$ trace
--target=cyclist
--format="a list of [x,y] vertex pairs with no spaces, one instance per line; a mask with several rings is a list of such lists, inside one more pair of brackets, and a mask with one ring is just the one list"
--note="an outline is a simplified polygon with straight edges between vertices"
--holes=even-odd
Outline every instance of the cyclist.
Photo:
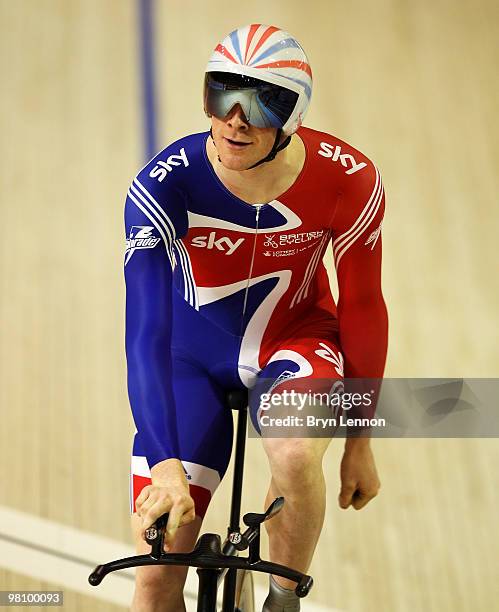
[[[305,52],[293,37],[276,27],[256,24],[237,29],[216,46],[205,73],[204,108],[211,121],[211,132],[189,135],[164,149],[140,171],[129,188],[125,211],[127,244],[125,271],[127,292],[126,333],[129,396],[136,426],[132,463],[132,523],[138,553],[148,552],[143,533],[159,516],[169,511],[166,546],[169,551],[190,551],[197,538],[208,504],[228,465],[232,442],[232,414],[224,405],[224,391],[235,388],[252,388],[264,379],[273,381],[267,389],[272,395],[307,386],[317,391],[325,380],[383,376],[387,346],[387,313],[381,290],[381,226],[384,210],[384,193],[378,169],[364,154],[332,135],[301,127],[312,93],[312,73]],[[325,511],[325,485],[321,463],[330,438],[261,437],[272,474],[266,504],[281,494],[287,500],[281,513],[267,523],[271,560],[307,572],[322,528]],[[341,466],[340,507],[361,509],[377,493],[379,482],[368,438],[347,438]],[[138,569],[132,610],[185,611],[182,592],[187,568],[151,567]],[[272,575],[264,612],[300,610],[293,582]],[[339,289],[338,306],[334,303],[322,257],[331,240]],[[254,425],[259,428],[261,411],[257,405],[249,408]]]

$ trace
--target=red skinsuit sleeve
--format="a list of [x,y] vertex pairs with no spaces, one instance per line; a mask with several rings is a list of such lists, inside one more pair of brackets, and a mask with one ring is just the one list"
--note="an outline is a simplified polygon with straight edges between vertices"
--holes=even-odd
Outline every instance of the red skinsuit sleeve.
[[333,218],[333,252],[339,287],[338,314],[340,339],[345,365],[345,378],[382,378],[385,365],[388,340],[388,315],[381,288],[381,271],[382,251],[381,228],[384,212],[384,191],[378,170],[370,163],[358,173],[346,178],[344,189]]

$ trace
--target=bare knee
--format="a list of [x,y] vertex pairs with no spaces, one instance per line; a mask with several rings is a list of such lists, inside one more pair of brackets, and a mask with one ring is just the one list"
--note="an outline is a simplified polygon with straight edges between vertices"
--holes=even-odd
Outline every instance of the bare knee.
[[138,567],[136,573],[136,589],[149,596],[156,597],[163,595],[169,595],[182,593],[187,573],[187,568],[169,567],[159,566]]
[[[185,612],[186,609],[183,595],[183,589],[185,578],[180,580],[173,580],[173,576],[169,568],[158,568],[146,567],[137,572],[135,590],[131,608],[131,612]],[[160,569],[160,573],[153,570]]]
[[319,439],[297,438],[286,439],[274,438],[263,439],[264,448],[267,454],[272,475],[278,488],[285,494],[292,490],[296,491],[313,486],[322,476],[322,460],[329,441]]

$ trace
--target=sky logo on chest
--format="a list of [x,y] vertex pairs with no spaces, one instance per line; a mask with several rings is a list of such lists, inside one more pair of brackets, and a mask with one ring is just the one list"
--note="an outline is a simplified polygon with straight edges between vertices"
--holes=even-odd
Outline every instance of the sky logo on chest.
[[225,236],[220,232],[212,231],[207,235],[203,235],[192,238],[191,243],[192,246],[200,248],[205,248],[209,250],[214,249],[224,252],[225,255],[232,255],[243,242],[244,242],[245,238],[241,238],[234,240],[227,236]]

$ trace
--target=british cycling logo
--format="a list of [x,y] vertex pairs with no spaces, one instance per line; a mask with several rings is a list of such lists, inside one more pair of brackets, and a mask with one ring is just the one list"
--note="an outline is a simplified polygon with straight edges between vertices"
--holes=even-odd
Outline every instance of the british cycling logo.
[[314,351],[316,352],[314,353],[328,361],[332,362],[338,375],[342,377],[344,376],[344,360],[340,351],[337,356],[333,350],[324,343],[319,341],[319,346],[323,348]]
[[334,146],[324,142],[320,143],[321,150],[318,151],[318,154],[324,157],[329,158],[334,162],[340,161],[341,165],[346,168],[350,168],[346,172],[346,174],[350,175],[362,169],[368,165],[364,162],[357,163],[355,159],[351,154],[345,153],[341,154],[341,146]]
[[273,235],[265,235],[265,239],[264,244],[265,247],[269,247],[270,246],[274,248],[278,248],[279,245],[278,244],[274,239],[275,234],[271,234]]
[[372,243],[371,250],[373,250],[380,235],[382,226],[382,222],[381,222],[377,229],[371,233],[369,237],[365,243],[363,244],[366,246]]
[[125,266],[131,258],[135,250],[148,249],[152,249],[159,243],[161,239],[153,235],[154,226],[132,226],[130,229],[130,236],[126,239]]
[[150,178],[157,178],[158,182],[162,182],[172,170],[172,166],[179,166],[182,162],[185,168],[189,166],[189,162],[184,148],[181,148],[179,154],[180,155],[171,155],[167,158],[166,162],[160,160],[156,162],[156,164],[149,174]]
[[263,245],[265,247],[271,247],[276,249],[280,247],[305,243],[321,238],[324,234],[324,230],[313,231],[287,234],[279,234],[277,239],[275,238],[276,234],[268,235],[266,233]]
[[[324,230],[318,230],[314,231],[288,234],[279,234],[276,238],[276,234],[264,234],[263,248],[267,249],[263,251],[263,255],[267,257],[283,257],[295,255],[309,248],[313,247],[324,234]],[[281,250],[276,250],[270,251],[269,248],[278,249],[286,246],[295,246],[296,248]],[[300,248],[296,245],[306,244]]]

